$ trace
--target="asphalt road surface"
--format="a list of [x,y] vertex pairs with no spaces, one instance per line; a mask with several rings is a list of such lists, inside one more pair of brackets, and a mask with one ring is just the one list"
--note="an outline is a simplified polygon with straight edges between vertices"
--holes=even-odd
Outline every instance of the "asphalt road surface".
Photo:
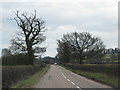
[[112,88],[106,85],[101,84],[97,82],[90,80],[82,76],[76,74],[58,65],[51,65],[51,66],[47,73],[41,78],[39,82],[36,86],[36,88],[77,88],[81,90],[83,89],[81,88],[104,88],[108,89],[106,88]]

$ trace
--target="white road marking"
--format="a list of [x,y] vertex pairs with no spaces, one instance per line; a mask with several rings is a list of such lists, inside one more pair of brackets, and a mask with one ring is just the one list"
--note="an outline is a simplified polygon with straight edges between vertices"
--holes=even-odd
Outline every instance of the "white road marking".
[[69,79],[66,80],[71,81]]
[[65,75],[61,72],[63,76]]
[[68,80],[70,82],[72,83],[70,84],[74,84],[72,85],[76,86],[76,88],[80,89],[78,90],[83,90],[78,86],[74,83],[75,82],[70,81],[70,79],[69,79],[61,72],[64,78]]
[[79,90],[83,90],[78,86],[75,87],[78,88]]
[[74,86],[76,84],[72,82],[71,82]]
[[67,78],[62,72],[63,77],[67,79]]
[[79,86],[75,86],[78,88],[79,88]]

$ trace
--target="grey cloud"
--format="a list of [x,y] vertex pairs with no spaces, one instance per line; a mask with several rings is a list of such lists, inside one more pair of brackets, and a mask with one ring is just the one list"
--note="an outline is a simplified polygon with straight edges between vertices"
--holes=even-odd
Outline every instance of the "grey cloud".
[[[37,10],[37,15],[38,17],[42,17],[45,21],[46,26],[48,29],[45,34],[47,37],[46,43],[44,44],[49,46],[45,55],[52,55],[52,56],[56,55],[56,51],[57,45],[56,46],[57,41],[56,40],[61,38],[63,34],[72,32],[77,31],[79,32],[88,31],[94,34],[94,35],[98,35],[105,43],[107,47],[116,47],[117,45],[117,40],[118,38],[116,37],[117,31],[117,7],[115,3],[113,7],[113,5],[114,1],[103,2],[99,3],[88,2],[84,2],[80,1],[82,2],[60,2],[62,3],[56,2],[52,2],[30,3],[16,3],[18,2],[10,3],[3,3],[3,18],[2,16],[3,22],[3,26],[5,27],[3,33],[4,33],[8,36],[6,38],[5,35],[3,40],[5,44],[8,44],[10,38],[18,29],[16,26],[15,22],[14,22],[8,19],[15,17],[14,16],[13,11],[18,10],[22,13],[23,12],[28,12],[29,14],[34,13],[34,10]],[[114,43],[114,44],[110,42],[111,41],[115,42]]]

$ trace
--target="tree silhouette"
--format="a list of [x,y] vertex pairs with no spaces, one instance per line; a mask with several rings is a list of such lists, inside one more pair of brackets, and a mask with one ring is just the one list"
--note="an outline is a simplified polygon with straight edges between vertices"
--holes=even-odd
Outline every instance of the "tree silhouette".
[[42,18],[37,18],[36,14],[36,10],[34,15],[33,13],[31,16],[26,15],[28,14],[26,13],[19,14],[19,11],[16,11],[15,14],[14,20],[16,21],[17,25],[18,26],[20,30],[18,34],[17,33],[17,37],[13,38],[11,41],[12,47],[11,45],[11,50],[15,51],[15,53],[18,52],[18,53],[23,52],[27,52],[29,56],[30,62],[30,64],[33,64],[34,60],[34,54],[35,52],[40,53],[41,53],[45,52],[46,48],[44,47],[40,47],[39,45],[46,40],[46,36],[45,38],[44,33],[46,29],[44,24],[44,20],[43,22]]
[[[71,57],[79,59],[79,64],[82,64],[83,60],[84,60],[91,57],[95,56],[98,57],[103,51],[105,47],[103,44],[103,43],[100,38],[96,37],[95,37],[91,34],[88,32],[84,32],[80,33],[74,32],[75,33],[67,34],[63,35],[63,38],[61,38],[60,42],[62,42],[62,44],[66,42],[67,44],[68,42],[70,53],[71,51],[71,55],[69,56],[73,56]],[[63,49],[58,47],[60,51],[61,50]],[[60,54],[59,50],[58,53],[59,54]]]

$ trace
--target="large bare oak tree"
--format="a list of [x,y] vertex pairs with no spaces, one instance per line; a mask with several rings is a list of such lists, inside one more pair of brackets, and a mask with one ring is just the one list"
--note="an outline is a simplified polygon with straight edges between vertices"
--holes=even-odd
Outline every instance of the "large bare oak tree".
[[64,51],[62,51],[60,52],[59,50],[63,50],[62,48],[64,47],[60,47],[61,45],[64,46],[61,44],[68,43],[67,46],[68,44],[69,49],[65,49],[65,50],[69,50],[69,52],[71,52],[69,56],[71,56],[72,59],[75,58],[79,59],[79,64],[82,64],[83,60],[93,57],[100,56],[100,55],[103,51],[105,47],[103,43],[100,38],[94,36],[88,32],[84,32],[80,33],[75,32],[70,34],[64,34],[62,39],[61,37],[61,40],[58,40],[58,51],[58,55],[63,55]]
[[46,40],[46,36],[45,38],[44,33],[46,29],[44,24],[44,20],[43,22],[42,18],[37,18],[36,14],[36,10],[34,14],[30,14],[32,15],[30,16],[29,17],[27,13],[24,13],[20,14],[18,10],[17,12],[16,10],[14,20],[16,21],[17,25],[19,28],[20,29],[19,32],[16,37],[11,40],[11,45],[12,43],[11,50],[12,50],[16,52],[27,52],[29,56],[30,64],[33,64],[34,62],[34,54],[35,52],[40,53],[41,53],[45,52],[46,48],[44,47],[40,47],[40,44]]

